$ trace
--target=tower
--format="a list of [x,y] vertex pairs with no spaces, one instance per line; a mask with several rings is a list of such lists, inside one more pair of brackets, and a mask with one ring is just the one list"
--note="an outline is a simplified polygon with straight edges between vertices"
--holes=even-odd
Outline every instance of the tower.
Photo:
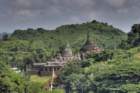
[[62,51],[62,55],[63,59],[68,61],[72,59],[73,55],[72,50],[68,42],[66,46]]
[[93,53],[100,53],[101,51],[101,49],[97,46],[95,42],[92,41],[90,35],[89,31],[88,30],[87,35],[86,42],[85,43],[80,50],[81,55],[82,59],[87,55]]

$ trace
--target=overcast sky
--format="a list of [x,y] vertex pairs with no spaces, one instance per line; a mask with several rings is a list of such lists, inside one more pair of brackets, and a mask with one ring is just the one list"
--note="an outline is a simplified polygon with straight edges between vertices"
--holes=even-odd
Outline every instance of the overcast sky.
[[48,29],[53,29],[57,27],[58,26],[65,24],[80,23],[90,21],[94,19],[101,21],[106,22],[125,31],[126,32],[130,31],[131,26],[136,23],[140,23],[140,0],[0,0],[0,32],[12,32],[16,29],[36,28],[41,27]]

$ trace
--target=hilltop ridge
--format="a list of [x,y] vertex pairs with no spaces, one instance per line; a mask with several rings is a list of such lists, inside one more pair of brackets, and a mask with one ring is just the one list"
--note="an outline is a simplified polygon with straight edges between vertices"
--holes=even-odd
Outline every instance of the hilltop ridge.
[[90,32],[91,36],[91,39],[97,43],[100,47],[111,48],[117,47],[121,41],[126,39],[127,35],[122,31],[106,23],[99,22],[95,20],[91,21],[93,22],[90,22],[79,24],[64,25],[59,27],[54,30],[46,30],[42,28],[34,29],[30,28],[26,30],[17,30],[12,34],[12,38],[15,38],[21,40],[40,40],[44,42],[45,42],[46,46],[56,47],[56,46],[60,47],[66,44],[66,42],[68,42],[70,43],[72,47],[76,47],[77,49],[81,48],[78,46],[82,46],[86,40],[85,41],[87,32]]

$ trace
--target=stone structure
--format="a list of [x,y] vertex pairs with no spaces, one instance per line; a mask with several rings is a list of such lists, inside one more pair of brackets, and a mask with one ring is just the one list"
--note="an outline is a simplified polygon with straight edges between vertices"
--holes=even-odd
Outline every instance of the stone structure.
[[103,49],[98,47],[95,42],[94,43],[91,39],[90,41],[90,37],[88,33],[87,35],[87,39],[85,43],[80,50],[81,58],[81,59],[85,59],[87,55],[94,53],[99,53],[103,51]]
[[69,44],[67,44],[66,47],[57,53],[56,56],[45,63],[33,63],[31,67],[30,69],[29,67],[29,72],[33,74],[37,74],[42,75],[50,74],[52,71],[53,70],[56,72],[60,70],[64,65],[65,64],[72,61],[77,60],[81,60],[80,54],[79,53],[75,54],[74,55]]
[[103,50],[102,49],[98,47],[95,43],[90,40],[89,33],[87,36],[87,39],[85,43],[82,48],[81,48],[79,53],[75,54],[73,54],[72,50],[69,44],[67,44],[65,48],[58,52],[55,57],[49,60],[48,62],[44,63],[33,63],[31,68],[29,70],[31,73],[36,74],[43,75],[51,73],[54,70],[56,72],[60,70],[66,63],[76,60],[81,60],[85,59],[88,54],[95,53],[99,53]]

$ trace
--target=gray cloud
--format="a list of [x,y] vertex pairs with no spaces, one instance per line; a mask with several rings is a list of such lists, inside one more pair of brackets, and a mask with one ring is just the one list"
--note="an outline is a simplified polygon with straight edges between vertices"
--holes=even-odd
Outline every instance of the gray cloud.
[[93,20],[94,19],[101,21],[107,22],[126,31],[129,31],[132,24],[140,22],[140,12],[138,12],[140,8],[140,0],[0,0],[0,32],[7,32],[5,31],[11,32],[15,30],[13,29],[26,28],[31,27],[35,28],[40,27],[47,28],[51,28],[51,29],[63,24],[80,23]]
[[124,6],[126,5],[124,4],[126,4],[128,0],[105,0],[113,7],[120,8]]

